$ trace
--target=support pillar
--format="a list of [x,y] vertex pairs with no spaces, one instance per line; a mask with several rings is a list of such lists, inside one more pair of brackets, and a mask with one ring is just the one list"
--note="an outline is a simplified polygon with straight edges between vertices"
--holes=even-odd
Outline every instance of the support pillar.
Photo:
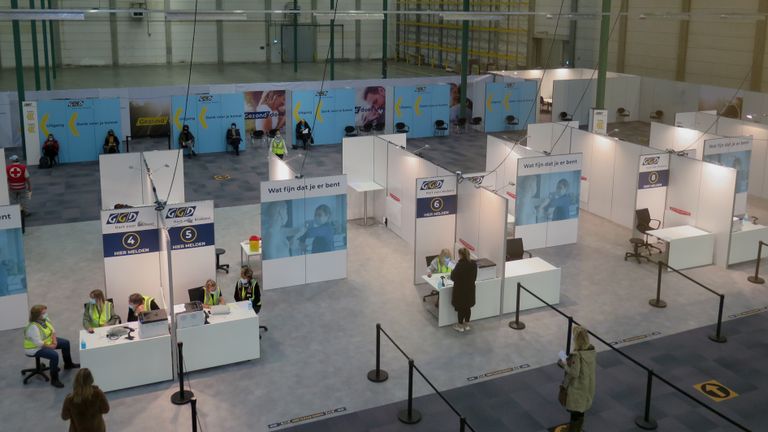
[[[41,88],[41,83],[40,70],[39,57],[37,35],[37,22],[34,20],[30,20],[31,30],[31,36],[33,59],[33,66],[35,86],[35,90],[39,91]],[[29,0],[30,10],[35,8],[34,0]]]
[[[25,94],[23,68],[23,62],[21,44],[20,25],[18,20],[12,20],[12,28],[14,48],[15,65],[17,86],[18,104],[19,117],[20,125],[23,129],[24,120],[23,113],[23,103],[25,100]],[[25,136],[23,130],[21,130],[22,150],[26,160],[26,155]],[[18,0],[11,0],[11,9],[18,9]]]
[[[469,37],[469,20],[463,20],[462,23],[461,56],[461,73],[460,96],[460,118],[467,118],[466,108],[467,92],[468,59]],[[469,0],[463,0],[463,12],[469,12]]]
[[[44,52],[44,62],[45,72],[46,86],[46,90],[51,90],[51,79],[49,58],[48,39],[48,22],[42,21],[43,44]],[[40,0],[41,5],[41,9],[45,9],[45,0]]]
[[598,75],[596,93],[595,108],[600,109],[605,109],[605,93],[607,73],[608,53],[608,47],[610,27],[610,22],[611,0],[602,0],[602,10],[600,34],[599,56],[598,69]]

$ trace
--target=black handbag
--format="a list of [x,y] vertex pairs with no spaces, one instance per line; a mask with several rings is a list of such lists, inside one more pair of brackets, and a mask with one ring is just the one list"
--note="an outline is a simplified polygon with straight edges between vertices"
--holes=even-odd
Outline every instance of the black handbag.
[[564,407],[566,406],[567,400],[567,389],[565,386],[561,385],[559,387],[558,400],[560,404]]

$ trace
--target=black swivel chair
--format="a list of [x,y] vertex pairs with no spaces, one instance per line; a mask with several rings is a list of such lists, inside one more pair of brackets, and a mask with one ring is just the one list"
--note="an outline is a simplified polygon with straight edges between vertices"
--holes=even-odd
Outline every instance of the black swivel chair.
[[[433,290],[428,294],[422,297],[424,303],[425,302],[426,302],[428,298],[435,297],[439,295],[439,293],[437,290]],[[430,267],[429,266],[432,262],[438,255],[431,255],[425,257],[427,267]]]
[[651,218],[650,213],[648,208],[636,209],[636,229],[643,234],[644,238],[643,237],[644,243],[638,247],[644,247],[648,252],[650,256],[652,248],[661,253],[661,249],[656,246],[649,243],[648,240],[649,235],[647,232],[651,230],[659,229],[660,227],[661,221]]
[[444,120],[436,120],[434,123],[434,136],[443,136],[447,133],[448,129],[448,128]]
[[367,122],[360,128],[360,132],[361,132],[365,134],[370,134],[373,129],[374,126],[372,122]]
[[519,120],[513,115],[509,115],[505,117],[506,125],[507,128],[511,128],[515,126],[519,125]]
[[46,372],[50,370],[49,366],[44,365],[40,357],[27,355],[27,357],[35,359],[35,368],[30,368],[21,370],[21,374],[24,376],[23,383],[26,385],[32,377],[40,375],[43,378],[45,382],[49,382],[50,378]]
[[566,111],[565,113],[564,111],[559,114],[559,120],[562,122],[567,122],[572,121],[572,116],[570,116]]
[[466,129],[467,119],[463,117],[459,117],[461,118],[457,118],[454,124],[457,133],[462,133]]
[[506,238],[506,261],[512,261],[519,260],[523,259],[526,253],[530,259],[533,255],[528,251],[524,250],[523,242],[523,238]]
[[191,302],[197,302],[195,301],[202,303],[204,302],[204,287],[200,286],[202,287],[199,287],[188,289],[188,294],[190,303]]
[[228,275],[229,271],[229,264],[221,264],[220,261],[220,256],[226,253],[226,250],[222,248],[215,248],[216,264],[216,271],[220,270],[225,271]]
[[397,122],[395,125],[395,129],[396,133],[407,133],[409,132],[409,128],[405,123],[401,122]]
[[344,129],[345,135],[343,136],[348,137],[354,137],[358,136],[358,135],[354,126],[346,126]]

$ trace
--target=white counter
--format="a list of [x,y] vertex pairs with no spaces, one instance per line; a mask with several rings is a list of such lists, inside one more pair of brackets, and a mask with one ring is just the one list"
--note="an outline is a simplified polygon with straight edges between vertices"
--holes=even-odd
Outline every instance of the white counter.
[[[516,311],[517,287],[517,282],[552,305],[558,304],[560,299],[561,275],[561,270],[538,257],[505,262],[504,304],[503,313],[510,313]],[[521,300],[520,309],[523,310],[547,306],[521,289]]]
[[[177,330],[177,338],[179,342],[183,342],[183,353],[187,371],[193,371],[260,358],[259,323],[258,317],[252,309],[248,309],[249,301],[228,304],[231,312],[225,315],[212,315],[208,318],[209,324]],[[174,309],[178,311],[183,309],[183,305],[177,305]]]
[[[729,265],[748,261],[754,261],[757,257],[758,241],[762,241],[768,243],[768,227],[747,222],[741,224],[741,229],[732,233],[731,238],[730,249],[728,263]],[[768,248],[763,252],[763,256],[768,256]]]
[[701,266],[709,265],[713,263],[714,255],[714,248],[715,236],[708,232],[689,225],[673,227],[647,231],[647,234],[658,238],[666,243],[666,247],[664,259],[668,265],[678,270]]
[[170,334],[146,339],[138,339],[138,331],[132,332],[137,339],[127,340],[124,336],[114,340],[109,340],[106,336],[108,330],[113,327],[128,326],[136,330],[138,323],[132,322],[121,325],[98,328],[91,334],[84,330],[80,331],[79,347],[82,347],[82,340],[86,341],[86,349],[79,350],[81,366],[89,368],[94,376],[95,383],[104,391],[110,391],[144,385],[173,379]]
[[[471,320],[473,321],[498,315],[501,290],[500,279],[495,278],[481,281],[476,281],[476,301],[471,310]],[[430,277],[423,275],[423,279],[439,292],[438,315],[438,326],[440,327],[454,324],[458,322],[457,313],[451,303],[452,296],[453,284],[449,277],[451,275],[447,274],[434,274]],[[441,276],[446,276],[446,286],[438,289],[438,282]]]

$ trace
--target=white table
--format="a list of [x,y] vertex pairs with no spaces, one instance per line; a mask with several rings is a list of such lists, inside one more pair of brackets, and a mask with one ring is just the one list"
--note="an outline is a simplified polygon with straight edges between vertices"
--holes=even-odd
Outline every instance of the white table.
[[[729,257],[728,264],[733,264],[755,260],[757,257],[758,245],[758,241],[762,241],[768,243],[768,227],[747,222],[741,224],[741,229],[732,233],[731,238]],[[764,251],[763,256],[767,255]]]
[[368,225],[367,220],[368,220],[367,211],[367,196],[369,191],[383,190],[384,187],[375,182],[371,181],[365,181],[361,182],[348,182],[348,186],[357,192],[363,192],[364,196],[364,203],[363,207],[364,211],[363,225]]
[[104,391],[111,391],[144,385],[173,379],[170,334],[146,339],[138,339],[138,331],[132,332],[136,339],[127,341],[124,336],[114,340],[109,340],[106,336],[108,330],[113,327],[128,326],[136,330],[138,325],[137,321],[114,326],[95,328],[93,335],[84,330],[80,331],[79,347],[82,347],[82,341],[86,341],[86,349],[79,350],[81,366],[89,368],[94,376],[95,383]]
[[[221,315],[212,315],[208,317],[209,324],[201,326],[177,329],[177,340],[183,343],[183,354],[186,367],[186,371],[193,371],[260,358],[259,323],[258,315],[252,310],[248,308],[249,301],[228,304],[231,314]],[[175,305],[174,311],[183,311],[185,305]]]
[[[476,302],[471,311],[471,320],[473,321],[499,315],[499,305],[501,290],[500,278],[495,278],[481,281],[476,281]],[[458,318],[457,313],[451,303],[452,295],[453,283],[450,279],[448,273],[442,274],[436,273],[429,277],[423,274],[422,278],[434,289],[439,292],[438,315],[438,326],[440,327],[454,324],[458,322]],[[445,276],[445,287],[438,288],[438,282],[441,276]]]
[[[560,299],[561,275],[561,269],[554,266],[539,257],[534,257],[525,259],[505,262],[505,276],[503,313],[515,312],[517,296],[517,282],[521,283],[524,287],[551,304],[558,304]],[[546,306],[537,299],[521,289],[521,297],[520,310],[524,310]]]
[[251,251],[250,246],[250,242],[251,241],[247,240],[240,243],[241,247],[241,267],[245,265],[246,261],[250,267],[250,258],[253,256],[258,256],[262,254],[263,246],[263,240],[260,248],[256,251]]
[[680,270],[695,267],[713,264],[715,236],[708,232],[689,225],[683,225],[674,227],[647,231],[647,234],[658,238],[666,243],[665,259],[667,264],[675,269]]

